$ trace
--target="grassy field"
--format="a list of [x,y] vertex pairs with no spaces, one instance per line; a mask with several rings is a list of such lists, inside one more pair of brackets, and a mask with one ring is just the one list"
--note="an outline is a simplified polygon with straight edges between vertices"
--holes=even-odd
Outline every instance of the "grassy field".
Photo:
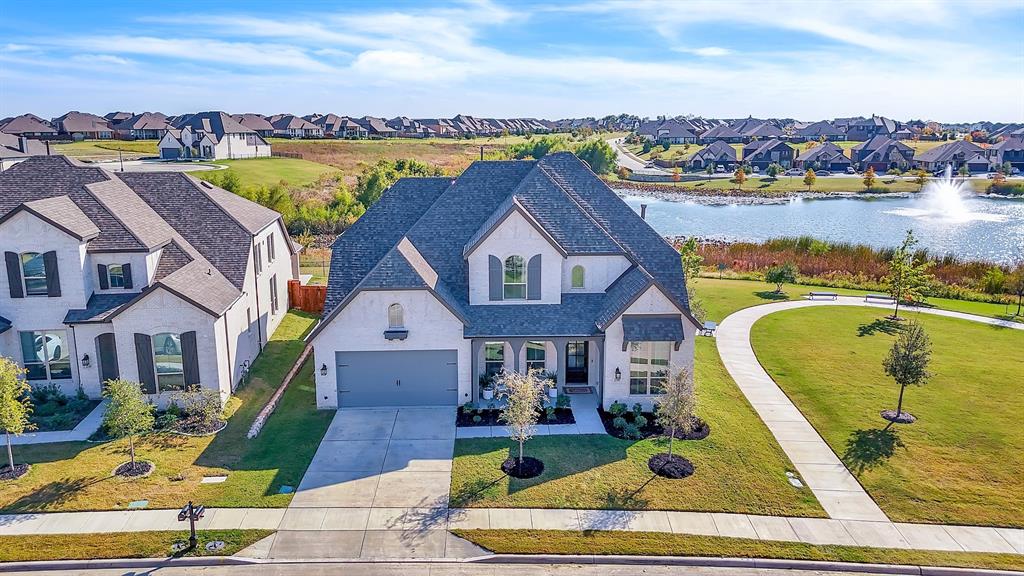
[[[27,536],[0,536],[0,562],[23,562],[47,560],[74,560],[128,558],[164,558],[172,556],[172,545],[177,542],[188,542],[188,529],[180,531],[164,531],[92,534],[33,535]],[[234,530],[197,531],[198,548],[176,556],[225,556],[232,555],[274,532],[268,530]],[[218,540],[226,544],[222,550],[212,552],[205,550],[205,543]]]
[[920,551],[844,546],[825,546],[797,543],[676,534],[613,531],[580,532],[531,530],[456,530],[456,534],[496,553],[511,554],[630,555],[768,558],[863,563],[872,563],[1014,570],[1024,569],[1024,557],[1014,554],[999,554]]
[[[288,389],[276,411],[256,440],[245,439],[250,425],[305,346],[300,338],[314,325],[314,316],[293,312],[286,317],[252,368],[250,380],[235,392],[240,404],[225,429],[215,436],[198,438],[166,434],[151,434],[136,442],[137,457],[156,463],[156,470],[149,478],[127,481],[111,477],[111,471],[127,459],[127,440],[96,444],[81,442],[15,447],[15,459],[33,464],[30,472],[19,480],[5,483],[0,491],[0,512],[103,510],[125,509],[129,501],[148,500],[150,508],[176,508],[191,499],[211,507],[284,507],[291,501],[291,494],[278,494],[281,485],[297,486],[334,414],[315,410],[315,392],[311,366],[308,362]],[[224,483],[200,484],[203,476],[227,474],[229,478]]]
[[675,450],[695,463],[696,473],[685,480],[669,480],[654,476],[646,466],[650,455],[667,450],[667,442],[660,440],[627,441],[604,435],[570,436],[539,436],[526,443],[525,453],[542,460],[546,466],[542,476],[527,480],[510,479],[498,470],[513,444],[508,438],[466,439],[456,441],[451,493],[453,506],[684,510],[723,511],[796,516],[821,516],[825,514],[808,488],[796,489],[788,483],[784,472],[795,470],[721,365],[713,340],[704,338],[697,340],[698,412],[711,426],[711,434],[705,440],[676,442]]
[[895,408],[899,388],[884,374],[881,363],[898,330],[879,310],[843,307],[785,311],[760,319],[752,329],[752,344],[759,361],[847,465],[891,519],[896,521],[1024,527],[1024,428],[1020,427],[1024,393],[1020,385],[1024,367],[1020,352],[1024,345],[1024,333],[960,320],[910,313],[905,315],[923,324],[933,343],[932,380],[925,386],[906,391],[904,409],[919,417],[915,424],[886,426],[878,412]]
[[290,185],[303,185],[314,182],[323,174],[338,172],[337,168],[308,160],[279,157],[236,160],[219,160],[214,163],[228,166],[227,171],[194,172],[193,175],[203,179],[217,179],[223,177],[224,172],[232,172],[237,174],[243,185],[262,185],[269,186],[283,182]]
[[109,160],[118,158],[118,150],[122,151],[121,157],[127,160],[158,155],[157,140],[139,140],[135,141],[119,140],[84,140],[84,141],[61,144],[53,144],[53,153],[62,154],[81,159],[98,160]]

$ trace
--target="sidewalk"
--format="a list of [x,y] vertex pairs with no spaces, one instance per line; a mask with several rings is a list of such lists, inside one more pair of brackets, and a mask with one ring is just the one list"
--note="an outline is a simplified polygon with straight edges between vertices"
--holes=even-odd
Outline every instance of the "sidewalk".
[[84,441],[100,428],[105,411],[109,401],[104,398],[73,430],[41,432],[31,432],[18,436],[11,436],[11,445],[24,445],[80,441]]

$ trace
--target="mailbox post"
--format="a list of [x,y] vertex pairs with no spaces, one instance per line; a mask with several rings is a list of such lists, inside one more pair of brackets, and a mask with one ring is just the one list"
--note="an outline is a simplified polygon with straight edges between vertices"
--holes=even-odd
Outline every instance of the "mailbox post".
[[190,523],[190,537],[189,539],[190,549],[195,549],[197,545],[197,540],[195,522],[201,519],[205,514],[205,506],[194,506],[191,500],[181,510],[178,515],[178,521],[184,521],[188,520]]

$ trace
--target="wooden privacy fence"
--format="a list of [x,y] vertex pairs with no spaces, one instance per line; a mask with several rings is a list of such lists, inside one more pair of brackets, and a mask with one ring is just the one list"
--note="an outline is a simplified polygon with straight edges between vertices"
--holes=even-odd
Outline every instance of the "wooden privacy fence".
[[290,306],[312,314],[320,314],[323,310],[326,297],[326,286],[318,285],[303,285],[297,280],[288,280],[288,293]]

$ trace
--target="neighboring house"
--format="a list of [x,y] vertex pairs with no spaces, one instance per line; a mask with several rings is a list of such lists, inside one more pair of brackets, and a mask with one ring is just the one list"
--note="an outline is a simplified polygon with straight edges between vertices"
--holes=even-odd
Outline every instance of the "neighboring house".
[[158,144],[161,159],[169,160],[197,158],[214,159],[245,159],[271,156],[271,146],[258,134],[253,130],[244,126],[227,113],[211,111],[183,116],[165,134]]
[[116,137],[123,139],[161,139],[170,127],[167,116],[161,113],[146,112],[134,115],[116,124],[112,128]]
[[700,137],[700,142],[705,143],[719,141],[726,143],[740,143],[744,142],[744,137],[730,126],[726,125],[718,125],[704,132]]
[[386,122],[388,126],[398,131],[397,136],[415,138],[427,138],[435,135],[431,129],[415,120],[405,117],[397,117]]
[[15,164],[25,160],[32,156],[44,156],[49,154],[49,148],[46,142],[24,136],[18,136],[0,132],[0,173]]
[[846,156],[844,150],[835,144],[830,142],[825,142],[804,151],[796,158],[794,166],[801,169],[825,170],[842,172],[852,166],[852,160]]
[[753,141],[747,144],[743,148],[742,162],[753,167],[763,170],[775,162],[786,169],[792,166],[795,153],[794,149],[785,142],[777,139],[762,141]]
[[135,114],[131,112],[118,111],[113,112],[109,112],[102,117],[107,120],[110,124],[112,126],[130,118]]
[[661,143],[676,144],[693,144],[697,142],[697,136],[683,123],[673,119],[669,119],[658,123],[648,123],[642,126],[638,134],[648,140]]
[[970,172],[987,172],[990,164],[987,158],[985,149],[971,142],[963,140],[956,140],[917,154],[914,158],[914,164],[918,167],[931,171],[943,170],[947,165],[951,165],[954,171],[958,171],[965,164]]
[[326,137],[353,139],[360,139],[367,138],[369,134],[366,128],[351,118],[346,116],[340,116],[333,114],[327,114],[315,120],[314,123],[322,128]]
[[691,155],[687,160],[688,167],[692,170],[703,170],[710,164],[716,166],[721,166],[726,169],[732,169],[737,163],[737,153],[735,148],[725,142],[716,140],[704,148]]
[[6,118],[0,121],[0,132],[11,134],[16,136],[35,137],[55,137],[59,132],[45,120],[33,114],[25,114],[20,116]]
[[365,129],[369,138],[389,138],[397,136],[398,131],[387,125],[385,119],[375,117],[366,116],[354,120]]
[[99,398],[104,380],[122,378],[138,381],[154,403],[164,406],[172,394],[194,384],[219,391],[222,399],[234,390],[288,310],[287,281],[298,277],[297,255],[279,214],[243,198],[182,173],[112,173],[58,156],[33,157],[0,174],[0,245],[6,270],[0,277],[0,355],[9,357],[28,370],[27,378],[33,386],[52,384],[73,395],[79,389],[92,398]]
[[51,123],[62,134],[71,136],[73,140],[94,139],[109,139],[113,137],[113,132],[107,119],[93,114],[72,111],[53,119]]
[[1009,162],[1013,168],[1024,171],[1024,135],[1012,135],[1006,139],[990,147],[988,156],[992,163],[1001,167],[1004,163]]
[[325,314],[308,339],[314,350],[317,406],[323,408],[389,405],[454,405],[481,401],[482,382],[503,370],[544,369],[554,373],[558,392],[567,386],[590,387],[606,408],[614,401],[651,405],[670,366],[692,368],[694,339],[698,325],[690,313],[679,253],[571,153],[558,151],[537,161],[476,161],[453,181],[448,178],[404,178],[397,182],[334,243]]
[[300,117],[290,114],[275,116],[271,123],[276,136],[288,138],[321,138],[325,135],[323,128],[312,123]]
[[908,128],[902,128],[892,133],[891,138],[898,141],[909,140],[913,139],[915,135],[913,131]]
[[818,121],[801,128],[795,130],[793,140],[794,142],[813,141],[820,141],[823,139],[826,141],[841,141],[846,140],[846,134],[827,121]]
[[879,136],[883,136],[890,137],[902,127],[896,121],[883,117],[873,115],[870,119],[858,119],[851,122],[847,125],[846,130],[847,140],[854,141],[867,141]]
[[867,141],[851,148],[851,159],[862,170],[867,170],[870,166],[877,172],[884,172],[892,169],[907,170],[913,165],[914,150],[910,146],[892,139],[887,136],[876,136]]
[[765,140],[778,139],[784,137],[784,131],[767,120],[762,120],[749,117],[746,119],[735,122],[731,125],[732,129],[741,135],[743,142],[750,142],[756,140]]
[[264,116],[252,113],[245,113],[231,116],[241,125],[256,132],[260,137],[267,138],[274,136],[274,127]]
[[[423,118],[414,120],[430,130],[435,136],[442,137],[455,137],[459,135],[459,133],[453,126],[448,119],[439,118],[433,118],[429,119]],[[538,130],[542,132],[547,130]]]

